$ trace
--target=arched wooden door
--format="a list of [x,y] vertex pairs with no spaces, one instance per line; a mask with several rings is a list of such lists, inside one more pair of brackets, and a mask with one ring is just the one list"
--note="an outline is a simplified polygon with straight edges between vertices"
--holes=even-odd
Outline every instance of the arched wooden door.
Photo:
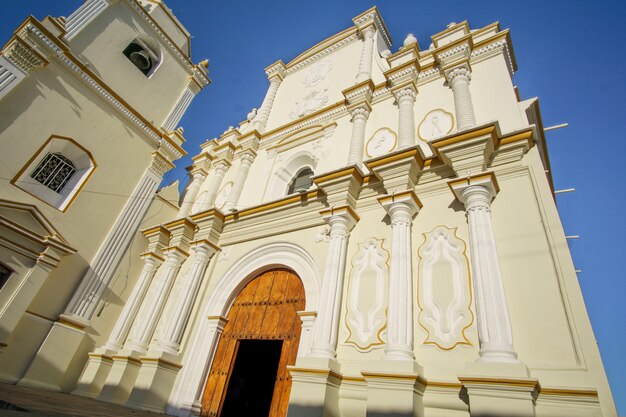
[[[295,364],[301,330],[301,321],[296,312],[304,310],[305,305],[304,288],[299,278],[291,271],[283,269],[276,269],[265,272],[251,281],[237,296],[227,316],[228,320],[218,344],[202,400],[202,416],[221,417],[229,417],[243,414],[276,417],[284,417],[286,414],[291,385],[291,379],[286,367]],[[263,394],[268,403],[257,407],[255,401],[264,401]],[[237,408],[248,406],[247,412]]]

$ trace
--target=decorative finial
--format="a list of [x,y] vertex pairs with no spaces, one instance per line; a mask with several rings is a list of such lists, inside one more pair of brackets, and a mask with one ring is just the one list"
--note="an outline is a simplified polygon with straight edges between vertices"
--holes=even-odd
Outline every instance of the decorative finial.
[[201,67],[202,66],[206,69],[208,69],[209,64],[209,60],[207,59],[206,59],[200,62]]
[[381,56],[384,58],[386,58],[391,55],[391,51],[388,49],[381,51]]
[[417,43],[417,39],[416,38],[413,34],[409,33],[405,39],[403,45],[406,46],[410,45],[411,44]]
[[455,22],[450,22],[447,26],[447,28],[450,28],[458,24]]
[[248,114],[247,116],[247,120],[251,121],[256,117],[257,113],[257,108],[253,108]]

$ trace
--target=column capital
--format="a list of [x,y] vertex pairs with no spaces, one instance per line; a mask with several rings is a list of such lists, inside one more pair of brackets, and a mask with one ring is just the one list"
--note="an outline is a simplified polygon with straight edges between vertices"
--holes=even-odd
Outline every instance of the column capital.
[[174,165],[165,154],[161,153],[158,149],[152,153],[152,157],[151,164],[149,170],[158,177],[162,178],[165,173],[174,167]]
[[499,186],[494,172],[485,172],[463,178],[454,179],[448,182],[448,185],[457,199],[467,206],[470,201],[483,200],[488,204],[496,195],[499,191]]
[[388,84],[392,86],[392,88],[399,88],[406,84],[412,83],[415,87],[421,67],[418,60],[419,53],[406,57],[406,51],[402,56],[398,56],[400,51],[395,54],[388,57],[387,59],[390,64],[391,68],[383,73]]
[[456,80],[465,79],[468,83],[471,79],[471,68],[469,62],[466,62],[456,67],[445,69],[444,74],[446,80],[449,84],[453,84]]
[[367,168],[375,174],[382,182],[388,193],[401,192],[413,188],[419,174],[424,164],[424,158],[418,147],[413,147],[394,152],[394,153],[371,159],[365,162]]
[[256,157],[256,152],[250,148],[239,153],[238,158],[242,164],[245,164],[249,166],[253,163]]
[[320,211],[322,218],[331,226],[330,234],[331,238],[338,234],[344,237],[347,237],[351,231],[360,219],[360,218],[350,206],[343,206],[339,207],[333,207],[327,210]]
[[169,245],[164,251],[169,254],[173,251],[181,252],[188,255],[189,247],[189,243],[193,238],[196,227],[196,224],[188,218],[181,218],[165,224],[163,225],[171,234]]
[[411,217],[418,213],[423,205],[413,190],[409,190],[377,198],[381,205],[393,219],[394,214],[398,211],[398,207],[404,207]]
[[356,28],[365,35],[366,30],[371,30],[378,31],[381,35],[386,44],[387,49],[391,46],[392,42],[386,26],[376,6],[375,6],[354,17],[352,20]]
[[148,246],[147,251],[143,254],[147,254],[151,253],[162,258],[163,256],[163,251],[167,246],[170,240],[171,234],[166,228],[160,225],[140,231],[148,240]]
[[363,181],[364,175],[356,165],[333,171],[313,177],[313,182],[326,194],[329,205],[337,207],[346,206],[355,207]]
[[398,104],[405,100],[410,101],[410,103],[414,103],[416,99],[417,95],[417,88],[414,82],[410,82],[394,88],[393,87],[391,91]]
[[432,52],[435,60],[445,74],[450,69],[463,65],[469,66],[469,61],[473,47],[473,41],[470,33],[455,40],[437,48]]

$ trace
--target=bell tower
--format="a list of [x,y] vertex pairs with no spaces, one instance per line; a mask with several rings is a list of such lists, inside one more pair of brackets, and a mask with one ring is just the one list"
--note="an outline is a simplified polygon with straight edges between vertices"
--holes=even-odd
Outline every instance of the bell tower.
[[167,132],[174,130],[194,96],[211,81],[208,76],[208,60],[196,64],[191,61],[190,34],[162,1],[146,0],[137,1],[123,0],[86,0],[84,4],[66,19],[64,37],[71,51],[90,69],[149,121]]

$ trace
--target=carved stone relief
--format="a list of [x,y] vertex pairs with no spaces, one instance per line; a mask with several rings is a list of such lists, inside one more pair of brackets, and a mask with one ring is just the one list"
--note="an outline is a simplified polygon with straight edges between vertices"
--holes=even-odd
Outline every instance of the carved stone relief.
[[430,232],[424,234],[425,241],[418,250],[419,261],[418,276],[418,302],[420,309],[418,319],[421,326],[427,331],[428,335],[423,344],[432,344],[443,350],[450,350],[460,344],[471,345],[464,332],[473,324],[474,316],[471,310],[472,292],[469,269],[469,265],[465,252],[466,247],[465,242],[456,236],[456,228],[451,229],[444,226],[438,226]]
[[435,109],[426,114],[426,115],[420,123],[418,127],[418,136],[420,139],[428,141],[444,136],[452,131],[454,124],[454,119],[452,114],[442,109]]
[[378,346],[385,345],[381,335],[386,328],[386,321],[388,278],[389,270],[388,266],[389,254],[382,246],[383,241],[372,238],[359,245],[359,250],[352,260],[352,267],[348,282],[346,323],[349,333],[346,343],[353,344],[359,351],[369,351]]
[[366,145],[366,153],[368,157],[376,157],[384,155],[394,150],[397,143],[397,134],[392,130],[385,127],[376,131],[368,141]]
[[221,189],[216,197],[215,202],[215,207],[219,209],[220,210],[222,210],[224,206],[232,188],[233,184],[233,182],[228,182]]
[[306,74],[302,83],[304,84],[306,93],[302,99],[296,101],[293,111],[289,115],[292,120],[305,116],[324,107],[328,104],[329,98],[328,92],[329,84],[326,80],[326,76],[333,69],[334,60],[330,58],[319,62],[311,67]]

